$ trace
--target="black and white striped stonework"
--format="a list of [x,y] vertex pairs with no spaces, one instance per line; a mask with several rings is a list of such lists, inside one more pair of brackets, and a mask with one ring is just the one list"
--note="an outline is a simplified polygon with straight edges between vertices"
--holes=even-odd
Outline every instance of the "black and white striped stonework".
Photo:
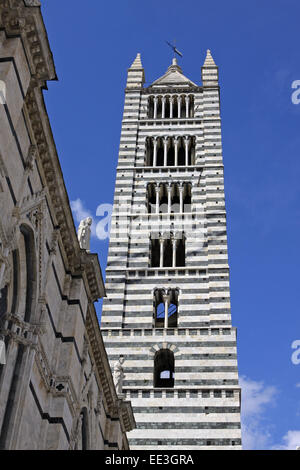
[[[236,331],[231,324],[230,297],[220,113],[218,69],[209,51],[202,69],[202,86],[198,86],[184,76],[181,69],[174,60],[165,75],[148,87],[144,87],[144,72],[139,54],[128,71],[116,182],[106,279],[107,296],[104,300],[101,327],[110,363],[114,364],[122,354],[125,358],[123,392],[133,405],[137,428],[128,434],[131,449],[241,449],[240,408],[240,391],[237,366]],[[169,186],[186,187],[187,182],[190,186],[191,205],[183,212],[168,210],[149,213],[148,188],[163,188],[166,195]],[[160,251],[160,265],[155,265],[151,257],[151,242],[157,236],[157,246],[163,249],[161,240],[184,238],[184,263],[177,264],[176,257],[167,262]],[[166,350],[174,362],[174,379],[165,388],[156,378],[156,359],[161,352]],[[176,319],[163,324],[164,318],[158,322],[157,298],[167,299],[167,307],[175,301]],[[183,145],[187,145],[188,159],[175,165],[169,149],[176,144],[177,139]],[[154,146],[157,139],[160,156],[156,165]],[[176,293],[174,299],[171,303],[170,292]]]

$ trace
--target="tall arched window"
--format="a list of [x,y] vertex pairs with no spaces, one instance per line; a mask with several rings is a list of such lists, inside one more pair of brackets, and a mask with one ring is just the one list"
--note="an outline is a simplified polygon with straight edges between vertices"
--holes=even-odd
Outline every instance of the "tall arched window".
[[36,266],[36,259],[34,237],[32,230],[26,225],[21,225],[20,230],[24,240],[25,252],[25,265],[24,267],[26,271],[26,289],[25,308],[24,321],[29,322],[31,318],[32,312],[34,308],[34,302],[36,294],[37,277]]
[[174,387],[174,371],[175,367],[174,360],[174,354],[171,350],[167,349],[162,349],[157,351],[154,358],[154,387],[159,388],[170,388]]

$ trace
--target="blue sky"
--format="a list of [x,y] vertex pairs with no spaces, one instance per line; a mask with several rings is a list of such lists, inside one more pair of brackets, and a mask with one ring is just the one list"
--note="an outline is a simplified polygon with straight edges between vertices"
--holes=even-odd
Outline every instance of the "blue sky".
[[[238,329],[239,372],[242,377],[244,403],[243,407],[244,443],[247,448],[285,448],[300,445],[300,366],[291,362],[291,343],[300,338],[299,242],[300,236],[300,106],[292,103],[292,82],[300,79],[299,42],[299,26],[300,4],[295,0],[273,0],[242,2],[233,0],[208,2],[170,0],[141,2],[136,0],[107,2],[96,0],[44,0],[42,9],[56,66],[59,82],[49,83],[45,98],[70,199],[77,215],[90,213],[97,223],[96,209],[99,204],[112,202],[123,106],[126,72],[137,52],[141,52],[147,82],[153,81],[164,73],[171,61],[171,53],[164,41],[176,39],[177,47],[185,56],[179,61],[186,76],[199,84],[206,49],[210,49],[219,68],[221,92],[222,133],[225,171],[225,186],[231,279],[232,322]],[[103,272],[105,268],[108,243],[92,237],[92,250],[98,252]]]

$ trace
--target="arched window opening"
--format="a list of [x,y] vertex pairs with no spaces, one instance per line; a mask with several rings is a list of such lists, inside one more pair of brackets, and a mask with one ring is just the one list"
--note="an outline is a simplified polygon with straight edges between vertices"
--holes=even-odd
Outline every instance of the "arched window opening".
[[147,189],[147,199],[148,205],[147,203],[148,209],[148,213],[150,213],[154,214],[156,211],[156,198],[155,185],[153,184],[148,184]]
[[175,367],[174,360],[174,354],[171,350],[167,349],[162,349],[157,351],[154,358],[154,388],[174,388],[174,371]]
[[178,116],[178,107],[177,96],[174,96],[173,99],[173,111],[172,116],[173,118],[177,118]]
[[25,247],[26,281],[26,288],[25,311],[24,320],[29,323],[34,307],[34,302],[36,294],[37,275],[36,270],[36,261],[35,248],[34,237],[33,233],[31,229],[25,225],[22,225],[20,228],[21,234],[23,235]]
[[166,96],[165,107],[165,118],[169,118],[170,116],[170,97],[168,96]]
[[185,166],[185,149],[183,144],[182,139],[179,139],[178,157],[178,165],[181,166]]
[[160,265],[160,243],[158,239],[156,238],[151,240],[151,267],[159,267]]
[[162,101],[161,97],[158,97],[157,104],[157,118],[162,118]]
[[168,197],[167,188],[165,184],[162,184],[160,187],[160,193],[159,208],[159,212],[162,213],[167,213],[168,211]]
[[154,103],[153,96],[150,96],[148,100],[148,118],[153,119],[154,115]]
[[183,210],[185,213],[189,213],[192,212],[191,203],[191,184],[187,183],[189,184],[184,184],[183,189],[184,187],[183,194]]
[[164,166],[164,150],[162,142],[162,139],[158,139],[157,154],[157,161],[156,166]]
[[164,245],[164,251],[163,266],[166,267],[172,267],[172,253],[173,253],[171,240],[170,239],[166,239]]
[[167,166],[174,166],[175,158],[175,154],[173,142],[171,142],[170,146],[167,153]]
[[177,241],[176,260],[176,266],[180,267],[184,267],[185,265],[185,239],[183,238]]
[[148,138],[147,138],[145,142],[146,152],[146,156],[145,161],[146,159],[146,165],[153,166],[153,143],[152,139]]
[[180,211],[180,201],[179,186],[178,184],[174,184],[172,187],[172,198],[171,213],[179,213]]
[[194,117],[194,97],[193,95],[189,95],[189,116],[190,118]]

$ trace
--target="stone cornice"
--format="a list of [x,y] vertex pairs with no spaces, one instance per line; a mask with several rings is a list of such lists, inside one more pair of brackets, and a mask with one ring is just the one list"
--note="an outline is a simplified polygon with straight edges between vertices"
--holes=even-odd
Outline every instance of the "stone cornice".
[[87,290],[90,294],[89,302],[94,302],[106,295],[105,290],[104,283],[101,270],[99,264],[98,255],[94,253],[89,253],[85,250],[81,248],[81,270],[85,273],[88,286],[88,290]]
[[144,94],[170,94],[181,93],[188,94],[192,93],[201,92],[203,91],[203,87],[201,86],[178,87],[170,85],[171,86],[161,87],[152,87],[144,88],[141,90],[143,95]]
[[7,37],[21,37],[32,78],[38,84],[47,88],[46,81],[57,79],[52,54],[49,45],[48,38],[40,10],[40,8],[27,8],[40,6],[40,2],[36,0],[0,0],[0,27],[4,29]]
[[120,400],[117,396],[109,363],[102,337],[94,306],[92,305],[88,311],[86,323],[86,328],[90,344],[91,351],[95,366],[95,373],[100,387],[103,391],[108,410],[111,417],[120,419],[121,425],[125,431],[129,431],[135,427],[135,422],[131,405],[131,403],[126,401]]

